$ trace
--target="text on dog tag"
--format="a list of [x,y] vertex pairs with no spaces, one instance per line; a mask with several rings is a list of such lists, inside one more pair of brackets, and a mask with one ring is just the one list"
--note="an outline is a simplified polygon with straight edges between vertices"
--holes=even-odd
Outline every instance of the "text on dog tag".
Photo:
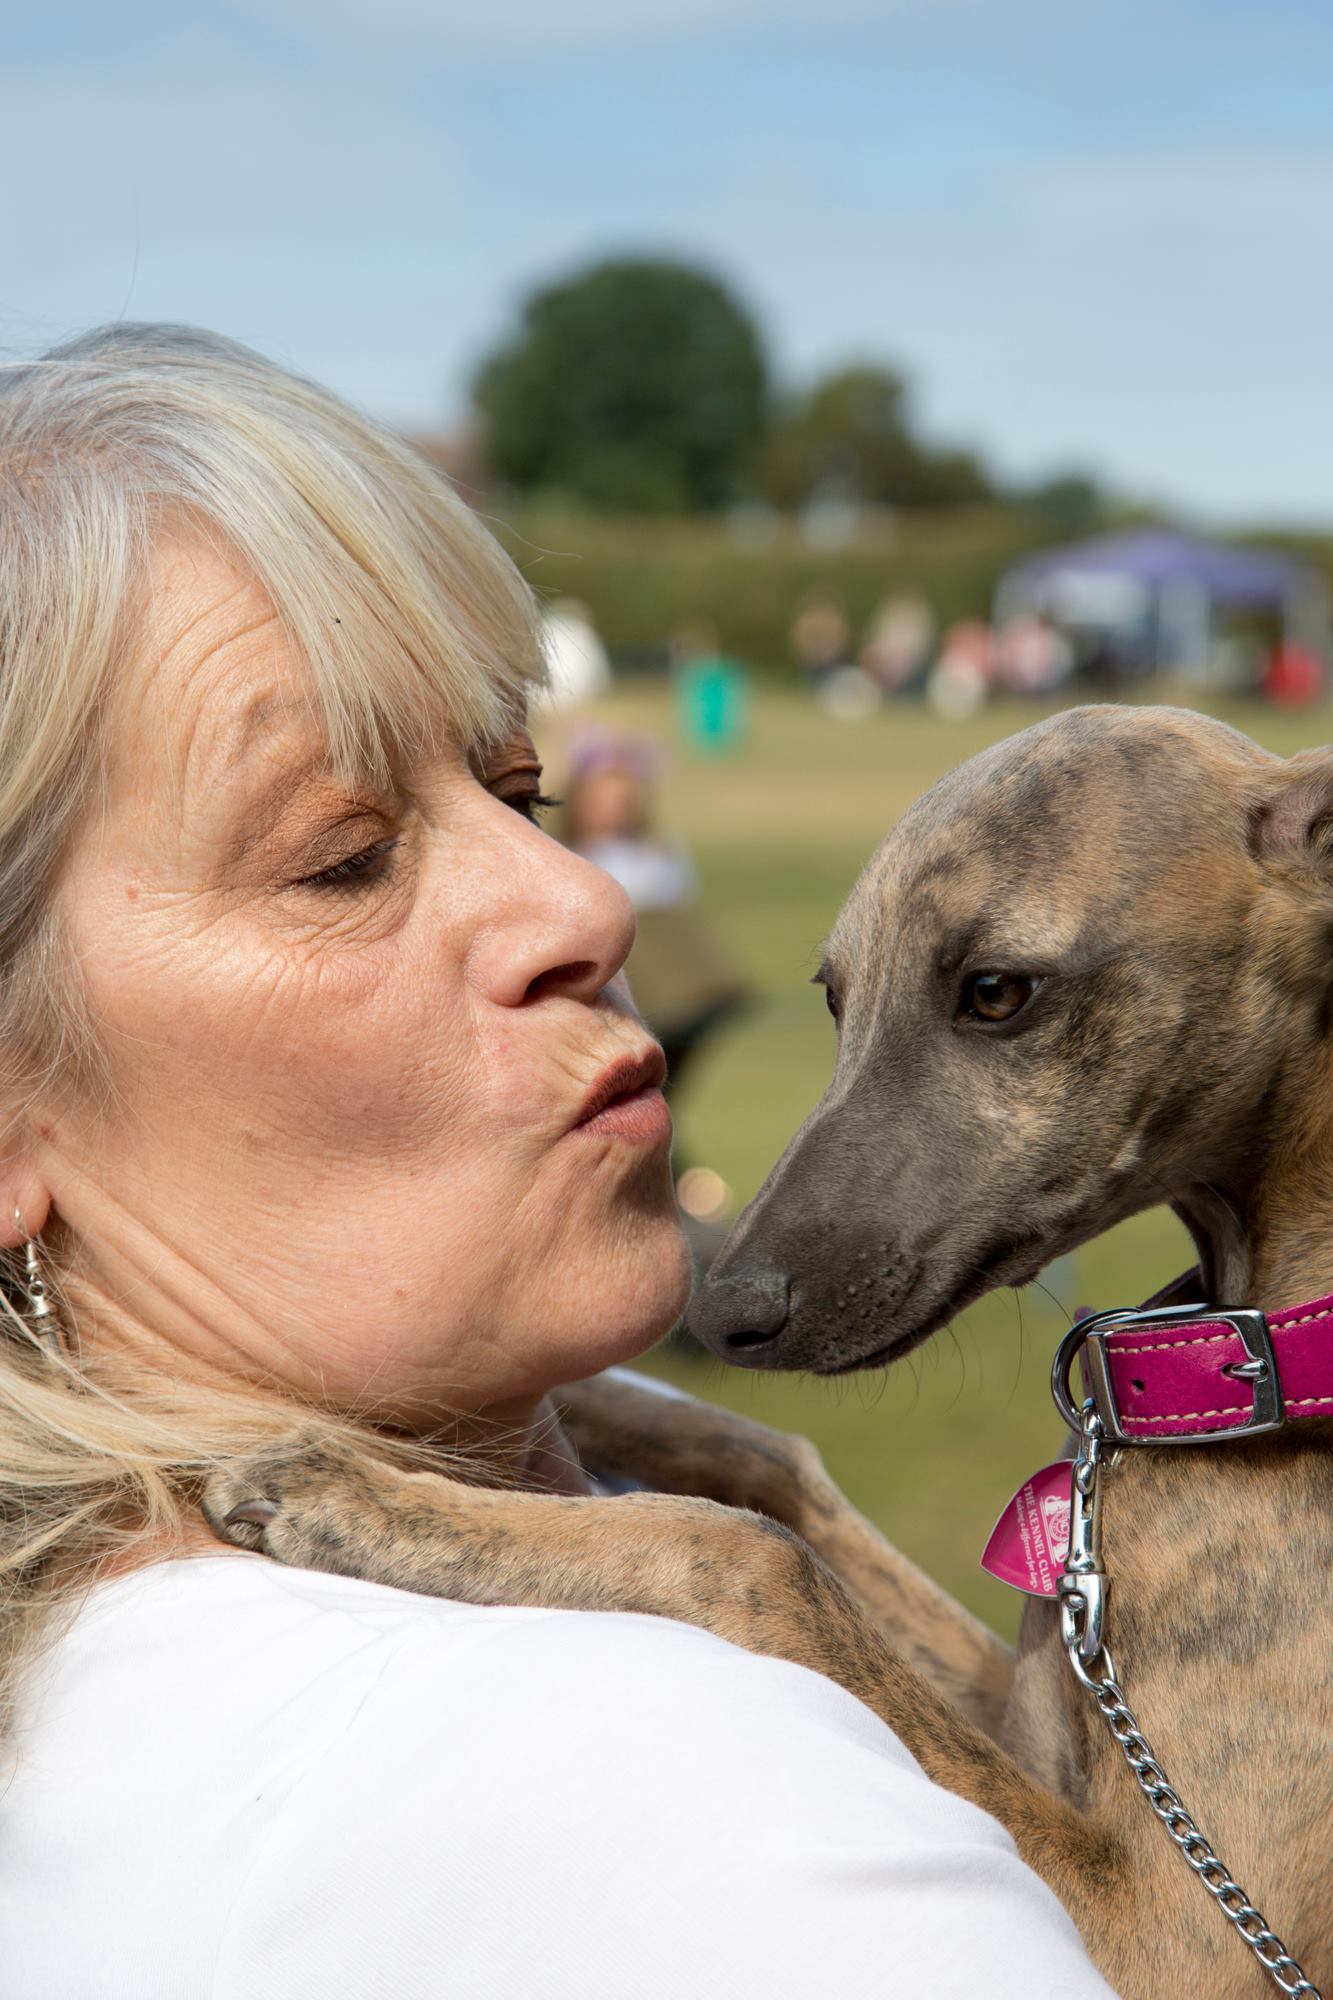
[[1055,1597],[1067,1553],[1070,1531],[1071,1463],[1065,1459],[1046,1466],[1027,1479],[1002,1512],[982,1554],[981,1567],[1000,1580],[1031,1595]]

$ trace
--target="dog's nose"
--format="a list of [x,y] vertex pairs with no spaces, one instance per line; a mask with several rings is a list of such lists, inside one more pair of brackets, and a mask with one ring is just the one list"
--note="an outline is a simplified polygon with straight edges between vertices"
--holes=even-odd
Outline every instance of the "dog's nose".
[[707,1279],[692,1301],[685,1323],[694,1337],[720,1356],[760,1348],[775,1340],[788,1321],[790,1289],[788,1276],[773,1268],[763,1267],[738,1277]]

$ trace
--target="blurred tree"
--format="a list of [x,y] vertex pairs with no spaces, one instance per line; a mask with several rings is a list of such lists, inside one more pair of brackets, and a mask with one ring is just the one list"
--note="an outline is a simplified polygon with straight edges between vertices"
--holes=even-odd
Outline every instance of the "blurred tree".
[[746,312],[721,283],[697,269],[674,262],[626,259],[603,262],[531,296],[516,336],[481,368],[474,386],[475,399],[488,422],[490,458],[499,476],[521,491],[549,489],[577,497],[597,508],[650,513],[717,509],[741,492],[764,426],[767,371],[759,334]]
[[[990,474],[975,454],[964,450],[936,451],[922,448],[917,504],[924,506],[949,506],[978,504],[1000,496]],[[900,505],[914,504],[905,498]]]
[[1051,532],[1073,538],[1087,533],[1099,525],[1107,510],[1107,499],[1098,483],[1091,475],[1078,470],[1069,470],[1049,476],[1024,492],[1017,493],[1014,498],[1025,503],[1048,524]]
[[875,365],[844,369],[825,378],[787,408],[772,429],[764,458],[764,484],[768,497],[780,506],[792,508],[818,496],[834,495],[892,507],[956,505],[992,498],[994,489],[985,469],[969,453],[934,451],[913,434],[907,385],[895,371]]

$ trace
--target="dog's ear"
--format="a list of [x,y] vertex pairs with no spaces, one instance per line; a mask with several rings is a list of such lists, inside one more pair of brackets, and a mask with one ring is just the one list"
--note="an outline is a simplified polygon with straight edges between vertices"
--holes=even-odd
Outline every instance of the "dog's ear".
[[1256,802],[1251,815],[1251,846],[1258,860],[1291,864],[1333,881],[1333,745],[1298,753],[1281,765]]

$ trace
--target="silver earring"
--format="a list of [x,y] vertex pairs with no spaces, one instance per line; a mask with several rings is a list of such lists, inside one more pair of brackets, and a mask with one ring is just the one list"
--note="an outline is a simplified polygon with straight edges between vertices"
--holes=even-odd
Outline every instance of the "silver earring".
[[[58,1324],[47,1296],[36,1239],[24,1232],[24,1286],[27,1302],[26,1316],[35,1335],[41,1340],[56,1343],[58,1335]],[[23,1231],[20,1209],[16,1206],[14,1212],[16,1226]]]

